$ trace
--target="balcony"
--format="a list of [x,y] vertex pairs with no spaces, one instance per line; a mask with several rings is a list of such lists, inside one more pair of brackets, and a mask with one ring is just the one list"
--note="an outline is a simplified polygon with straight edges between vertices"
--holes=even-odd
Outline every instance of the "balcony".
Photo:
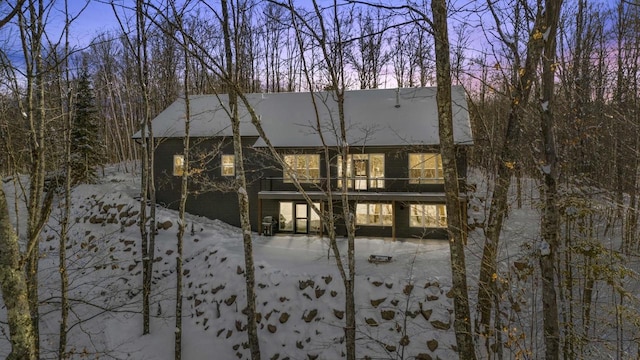
[[[406,178],[350,178],[347,182],[349,183],[348,196],[358,200],[414,200],[444,201],[444,184],[442,180],[424,179],[418,180]],[[260,178],[260,188],[259,197],[263,199],[298,199],[302,196],[293,183],[287,182],[281,177]],[[329,184],[333,198],[342,194],[341,179],[335,178],[321,178],[319,179],[306,179],[301,185],[309,197],[314,200],[326,199]]]

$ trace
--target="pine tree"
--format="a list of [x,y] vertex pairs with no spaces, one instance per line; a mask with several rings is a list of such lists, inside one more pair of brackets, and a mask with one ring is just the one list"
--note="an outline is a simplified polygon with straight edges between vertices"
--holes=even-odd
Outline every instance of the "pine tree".
[[75,106],[73,127],[71,137],[72,164],[71,165],[73,179],[75,183],[83,182],[90,183],[94,182],[96,178],[96,172],[95,167],[100,164],[102,151],[100,147],[99,136],[96,114],[95,99],[90,77],[86,64],[83,64],[77,87]]

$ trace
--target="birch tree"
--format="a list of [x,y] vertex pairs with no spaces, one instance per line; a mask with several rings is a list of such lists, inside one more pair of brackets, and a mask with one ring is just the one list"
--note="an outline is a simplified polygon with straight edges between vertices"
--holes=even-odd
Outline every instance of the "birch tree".
[[228,94],[230,117],[233,135],[234,161],[236,176],[236,183],[243,241],[245,268],[245,283],[247,307],[247,329],[250,355],[252,360],[259,360],[261,356],[257,329],[256,314],[255,271],[253,257],[252,240],[249,207],[249,203],[240,130],[240,122],[238,108],[238,94],[237,88],[239,84],[238,54],[238,43],[232,48],[232,34],[230,18],[231,14],[227,0],[222,0],[222,28],[224,36],[224,46],[226,83],[230,85]]
[[23,267],[20,261],[21,257],[17,236],[9,217],[8,205],[3,187],[0,184],[0,284],[2,288],[2,297],[7,310],[9,328],[10,332],[11,352],[7,358],[9,360],[38,360],[35,331],[30,314],[31,314],[27,289],[27,281]]

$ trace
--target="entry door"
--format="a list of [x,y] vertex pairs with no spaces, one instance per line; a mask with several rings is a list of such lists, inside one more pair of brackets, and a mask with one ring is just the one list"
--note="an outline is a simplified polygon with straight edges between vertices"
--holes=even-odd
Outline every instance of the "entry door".
[[308,233],[308,205],[305,203],[295,203],[295,214],[296,218],[295,225],[296,223],[295,233]]
[[354,182],[355,182],[354,186],[356,190],[368,190],[368,176],[369,164],[368,159],[354,159]]

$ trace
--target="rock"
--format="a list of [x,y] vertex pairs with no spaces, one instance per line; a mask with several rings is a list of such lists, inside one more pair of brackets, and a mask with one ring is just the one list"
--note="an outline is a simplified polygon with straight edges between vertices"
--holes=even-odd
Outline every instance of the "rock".
[[386,300],[386,296],[385,298],[377,299],[376,300],[372,299],[371,301],[371,305],[375,308],[376,308],[382,303]]
[[434,351],[437,349],[439,344],[437,340],[433,339],[432,340],[428,340],[426,343],[429,350],[433,352]]
[[383,310],[382,309],[381,314],[382,319],[389,321],[394,319],[395,315],[395,311],[391,310]]
[[392,305],[394,306],[398,306],[399,302],[399,300],[397,299],[393,299],[391,302]]
[[371,318],[366,318],[365,321],[369,326],[376,327],[378,326],[378,324],[376,320]]
[[439,288],[440,286],[439,282],[438,281],[434,281],[432,282],[426,282],[424,286],[424,288],[428,288],[432,286],[435,287]]
[[337,296],[337,291],[333,290],[332,289],[330,293],[331,297],[333,297]]
[[246,327],[243,326],[241,321],[237,320],[236,319],[235,325],[236,329],[238,332],[242,332]]
[[419,303],[419,307],[421,315],[425,318],[426,321],[430,321],[429,320],[433,312],[433,310],[431,309],[423,309],[423,304],[421,303]]
[[268,324],[267,327],[268,331],[271,333],[275,333],[277,331],[277,327],[276,326],[272,324]]
[[434,320],[430,322],[433,327],[440,330],[449,330],[451,326],[450,322],[446,322],[439,320]]
[[299,281],[299,289],[302,290],[306,289],[306,288],[311,286],[311,287],[315,285],[314,281],[310,279],[309,280],[303,281]]
[[330,282],[331,284],[332,278],[332,276],[328,275],[327,276],[323,276],[322,279],[326,282],[324,283],[328,285]]
[[409,345],[410,341],[408,336],[406,335],[405,335],[400,339],[399,343],[401,346],[405,346]]
[[429,319],[431,316],[433,312],[433,310],[432,309],[428,309],[426,310],[422,310],[420,311],[421,315],[425,318],[426,321],[429,321]]
[[244,273],[244,271],[241,266],[239,266],[238,264],[236,273],[239,274],[239,275]]
[[317,313],[317,309],[313,309],[307,313],[305,312],[306,315],[303,315],[302,319],[306,322],[308,323],[310,322],[316,317]]
[[387,344],[386,343],[385,348],[388,352],[395,352],[397,347],[393,345],[389,345]]
[[337,318],[341,320],[343,319],[344,315],[344,311],[342,311],[334,309],[333,312],[336,317]]
[[408,284],[404,287],[403,292],[406,296],[410,295],[414,287],[413,284]]
[[288,320],[290,316],[288,313],[284,312],[280,315],[279,320],[279,322],[282,324],[286,323]]
[[384,282],[377,281],[373,281],[372,284],[376,287],[380,287],[383,283]]
[[236,295],[232,295],[232,296],[228,298],[224,301],[227,306],[231,306],[235,301],[236,299]]
[[296,343],[296,347],[299,349],[303,349],[304,347],[301,341],[297,341]]
[[317,287],[316,287],[315,291],[315,295],[316,299],[320,298],[325,292],[326,291],[325,289],[321,289]]

